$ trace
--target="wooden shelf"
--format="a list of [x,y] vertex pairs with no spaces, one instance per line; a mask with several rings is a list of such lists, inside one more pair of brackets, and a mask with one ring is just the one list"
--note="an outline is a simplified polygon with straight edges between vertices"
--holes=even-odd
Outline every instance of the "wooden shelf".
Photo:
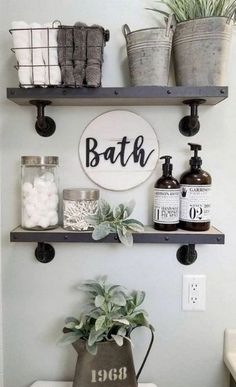
[[[214,227],[211,227],[210,230],[203,232],[192,232],[181,230],[173,232],[163,232],[154,230],[151,226],[146,226],[144,232],[140,233],[133,233],[134,239],[134,243],[180,244],[184,243],[189,244],[224,244],[225,239],[225,235]],[[10,232],[10,238],[11,242],[45,242],[45,243],[49,242],[78,243],[120,243],[115,234],[111,234],[99,241],[94,241],[91,236],[92,232],[90,231],[67,231],[61,228],[45,231],[31,231],[25,230],[20,227],[18,227]]]
[[111,87],[89,88],[65,88],[61,87],[35,88],[7,88],[7,98],[19,105],[29,105],[31,100],[47,100],[51,101],[52,105],[59,106],[119,106],[126,105],[130,106],[141,105],[146,106],[169,105],[182,105],[183,101],[205,99],[207,105],[214,105],[222,101],[228,97],[228,87],[207,86],[205,87],[190,87],[180,86],[176,87],[150,86],[139,86],[135,87]]

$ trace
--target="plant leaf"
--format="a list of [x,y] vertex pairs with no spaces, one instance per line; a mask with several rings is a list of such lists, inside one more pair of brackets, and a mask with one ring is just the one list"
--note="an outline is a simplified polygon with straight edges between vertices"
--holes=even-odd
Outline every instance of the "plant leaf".
[[96,331],[94,327],[93,327],[90,332],[88,340],[88,344],[89,346],[93,346],[94,343],[98,341],[103,334],[104,333],[104,329],[99,329],[101,330]]
[[128,220],[124,220],[123,223],[124,224],[132,231],[137,232],[143,232],[144,230],[144,225],[140,222],[134,219],[126,219]]
[[124,235],[120,229],[117,229],[117,233],[120,241],[121,243],[128,247],[132,247],[133,245],[133,237],[131,232],[129,231],[127,231],[125,235]]
[[96,331],[100,330],[103,326],[105,322],[106,318],[106,317],[107,316],[103,315],[101,316],[96,320],[95,325],[95,329]]
[[79,324],[79,320],[73,317],[67,317],[65,320],[65,324],[73,323],[78,324]]
[[95,227],[92,234],[92,238],[95,240],[99,240],[105,238],[108,234],[109,236],[110,231],[110,227],[108,223],[102,223],[100,224],[95,226]]
[[111,208],[109,204],[106,200],[102,199],[99,202],[99,208],[101,212],[101,213],[103,216],[104,217],[108,216],[111,210]]
[[133,211],[136,203],[135,204],[135,200],[131,200],[127,205],[126,203],[124,210],[123,219],[125,219],[129,217]]
[[74,343],[76,341],[83,336],[81,332],[71,332],[63,334],[63,336],[58,340],[58,344],[61,346],[62,346]]
[[122,346],[123,344],[123,337],[119,335],[112,335],[114,334],[111,335],[112,337],[115,341],[118,346]]
[[135,293],[134,300],[136,307],[137,307],[142,304],[142,303],[144,300],[145,296],[145,292],[143,291],[136,291]]
[[111,298],[111,302],[116,305],[120,306],[124,306],[126,305],[126,301],[125,297],[123,293],[119,292],[120,293],[115,293]]
[[113,321],[118,322],[125,325],[130,325],[130,323],[127,319],[123,318],[118,318],[120,319],[113,319]]
[[96,355],[97,353],[97,346],[95,342],[93,345],[88,345],[88,342],[86,342],[86,348],[89,353],[93,355]]
[[97,295],[95,299],[95,305],[98,309],[99,308],[104,304],[105,298],[101,295]]

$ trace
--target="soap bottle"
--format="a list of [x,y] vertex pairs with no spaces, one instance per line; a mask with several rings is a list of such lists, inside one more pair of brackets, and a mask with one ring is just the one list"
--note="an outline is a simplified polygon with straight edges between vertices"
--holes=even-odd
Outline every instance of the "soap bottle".
[[202,159],[198,156],[198,152],[202,149],[201,145],[189,143],[191,151],[194,151],[194,156],[190,160],[191,169],[182,174],[180,181],[181,192],[180,201],[180,228],[185,230],[194,231],[207,231],[210,227],[210,219],[211,201],[210,197],[211,191],[211,184],[212,180],[210,174],[201,169]]
[[176,179],[172,177],[172,172],[173,166],[170,162],[172,156],[163,156],[159,159],[164,159],[165,161],[163,165],[162,164],[163,173],[162,177],[158,179],[154,187],[154,204],[153,215],[154,227],[156,230],[167,231],[174,231],[177,229],[179,221],[180,195],[180,187],[179,183]]

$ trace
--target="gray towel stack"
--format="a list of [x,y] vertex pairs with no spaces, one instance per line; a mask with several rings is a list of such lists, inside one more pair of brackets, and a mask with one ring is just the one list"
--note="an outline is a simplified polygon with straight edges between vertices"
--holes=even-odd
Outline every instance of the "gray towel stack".
[[61,26],[58,31],[58,55],[62,76],[62,82],[64,86],[79,87],[86,85],[90,87],[99,87],[101,84],[101,79],[103,56],[105,41],[110,38],[105,39],[105,35],[103,27],[96,25],[89,27],[83,23],[77,22],[73,27]]
[[75,86],[77,87],[81,87],[84,85],[85,79],[86,56],[87,48],[86,49],[87,36],[87,31],[86,24],[84,24],[80,22],[76,23],[73,29],[74,37],[74,51],[73,55],[74,63],[74,72]]
[[69,26],[61,26],[58,30],[58,58],[61,69],[62,82],[63,86],[68,86],[73,87],[75,86],[75,82],[73,70],[73,28]]
[[86,78],[86,82],[88,86],[93,87],[97,87],[101,85],[101,74],[103,58],[104,38],[104,29],[99,26],[93,26],[88,29],[87,36],[87,57]]

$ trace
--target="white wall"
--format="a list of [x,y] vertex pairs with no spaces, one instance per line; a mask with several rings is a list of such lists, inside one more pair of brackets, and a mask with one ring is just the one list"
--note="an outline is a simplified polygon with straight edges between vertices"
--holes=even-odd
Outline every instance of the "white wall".
[[[175,257],[177,245],[137,245],[128,250],[121,246],[61,244],[56,245],[56,259],[47,265],[42,265],[34,259],[35,244],[9,244],[9,231],[20,222],[20,156],[29,154],[56,155],[60,157],[61,188],[71,186],[91,186],[92,184],[83,173],[78,158],[78,142],[83,129],[96,116],[111,109],[107,107],[82,108],[78,107],[53,107],[48,109],[57,124],[57,132],[50,139],[39,137],[34,130],[35,108],[18,106],[5,99],[5,87],[17,85],[13,54],[9,50],[12,41],[8,31],[12,20],[20,20],[45,22],[59,18],[63,23],[73,23],[79,20],[90,24],[98,23],[111,30],[111,40],[106,46],[103,86],[121,86],[127,83],[126,67],[123,62],[125,55],[121,26],[127,22],[132,29],[154,25],[155,19],[143,8],[151,3],[139,0],[86,0],[47,0],[4,0],[1,13],[1,43],[2,49],[0,65],[1,98],[3,123],[2,128],[2,252],[4,355],[5,387],[27,387],[35,380],[59,380],[72,378],[76,356],[72,348],[61,349],[54,344],[60,333],[64,317],[78,313],[80,297],[74,286],[81,281],[102,274],[107,274],[111,282],[120,283],[132,289],[144,289],[147,294],[145,306],[156,329],[156,341],[149,359],[141,377],[141,381],[153,381],[160,387],[220,387],[227,386],[227,376],[222,359],[223,330],[227,327],[236,327],[236,289],[235,240],[236,195],[235,161],[236,123],[235,109],[236,97],[236,75],[235,71],[236,47],[236,37],[234,36],[229,74],[230,98],[216,107],[200,107],[202,131],[192,140],[203,145],[202,155],[205,169],[212,173],[214,188],[213,202],[214,206],[213,223],[226,233],[226,246],[197,246],[199,259],[190,267],[180,266]],[[189,139],[181,136],[177,129],[179,120],[188,109],[184,107],[123,107],[139,114],[152,124],[158,135],[162,154],[172,154],[174,162],[174,172],[177,177],[187,168],[189,156],[187,144]],[[183,274],[205,274],[207,278],[207,312],[194,313],[181,311],[181,287]],[[151,222],[152,190],[154,182],[160,174],[160,167],[144,185],[130,191],[118,194],[102,190],[103,197],[115,203],[135,197],[137,202],[135,216],[145,223]],[[137,363],[141,362],[146,336],[143,330],[138,337],[135,349]]]

